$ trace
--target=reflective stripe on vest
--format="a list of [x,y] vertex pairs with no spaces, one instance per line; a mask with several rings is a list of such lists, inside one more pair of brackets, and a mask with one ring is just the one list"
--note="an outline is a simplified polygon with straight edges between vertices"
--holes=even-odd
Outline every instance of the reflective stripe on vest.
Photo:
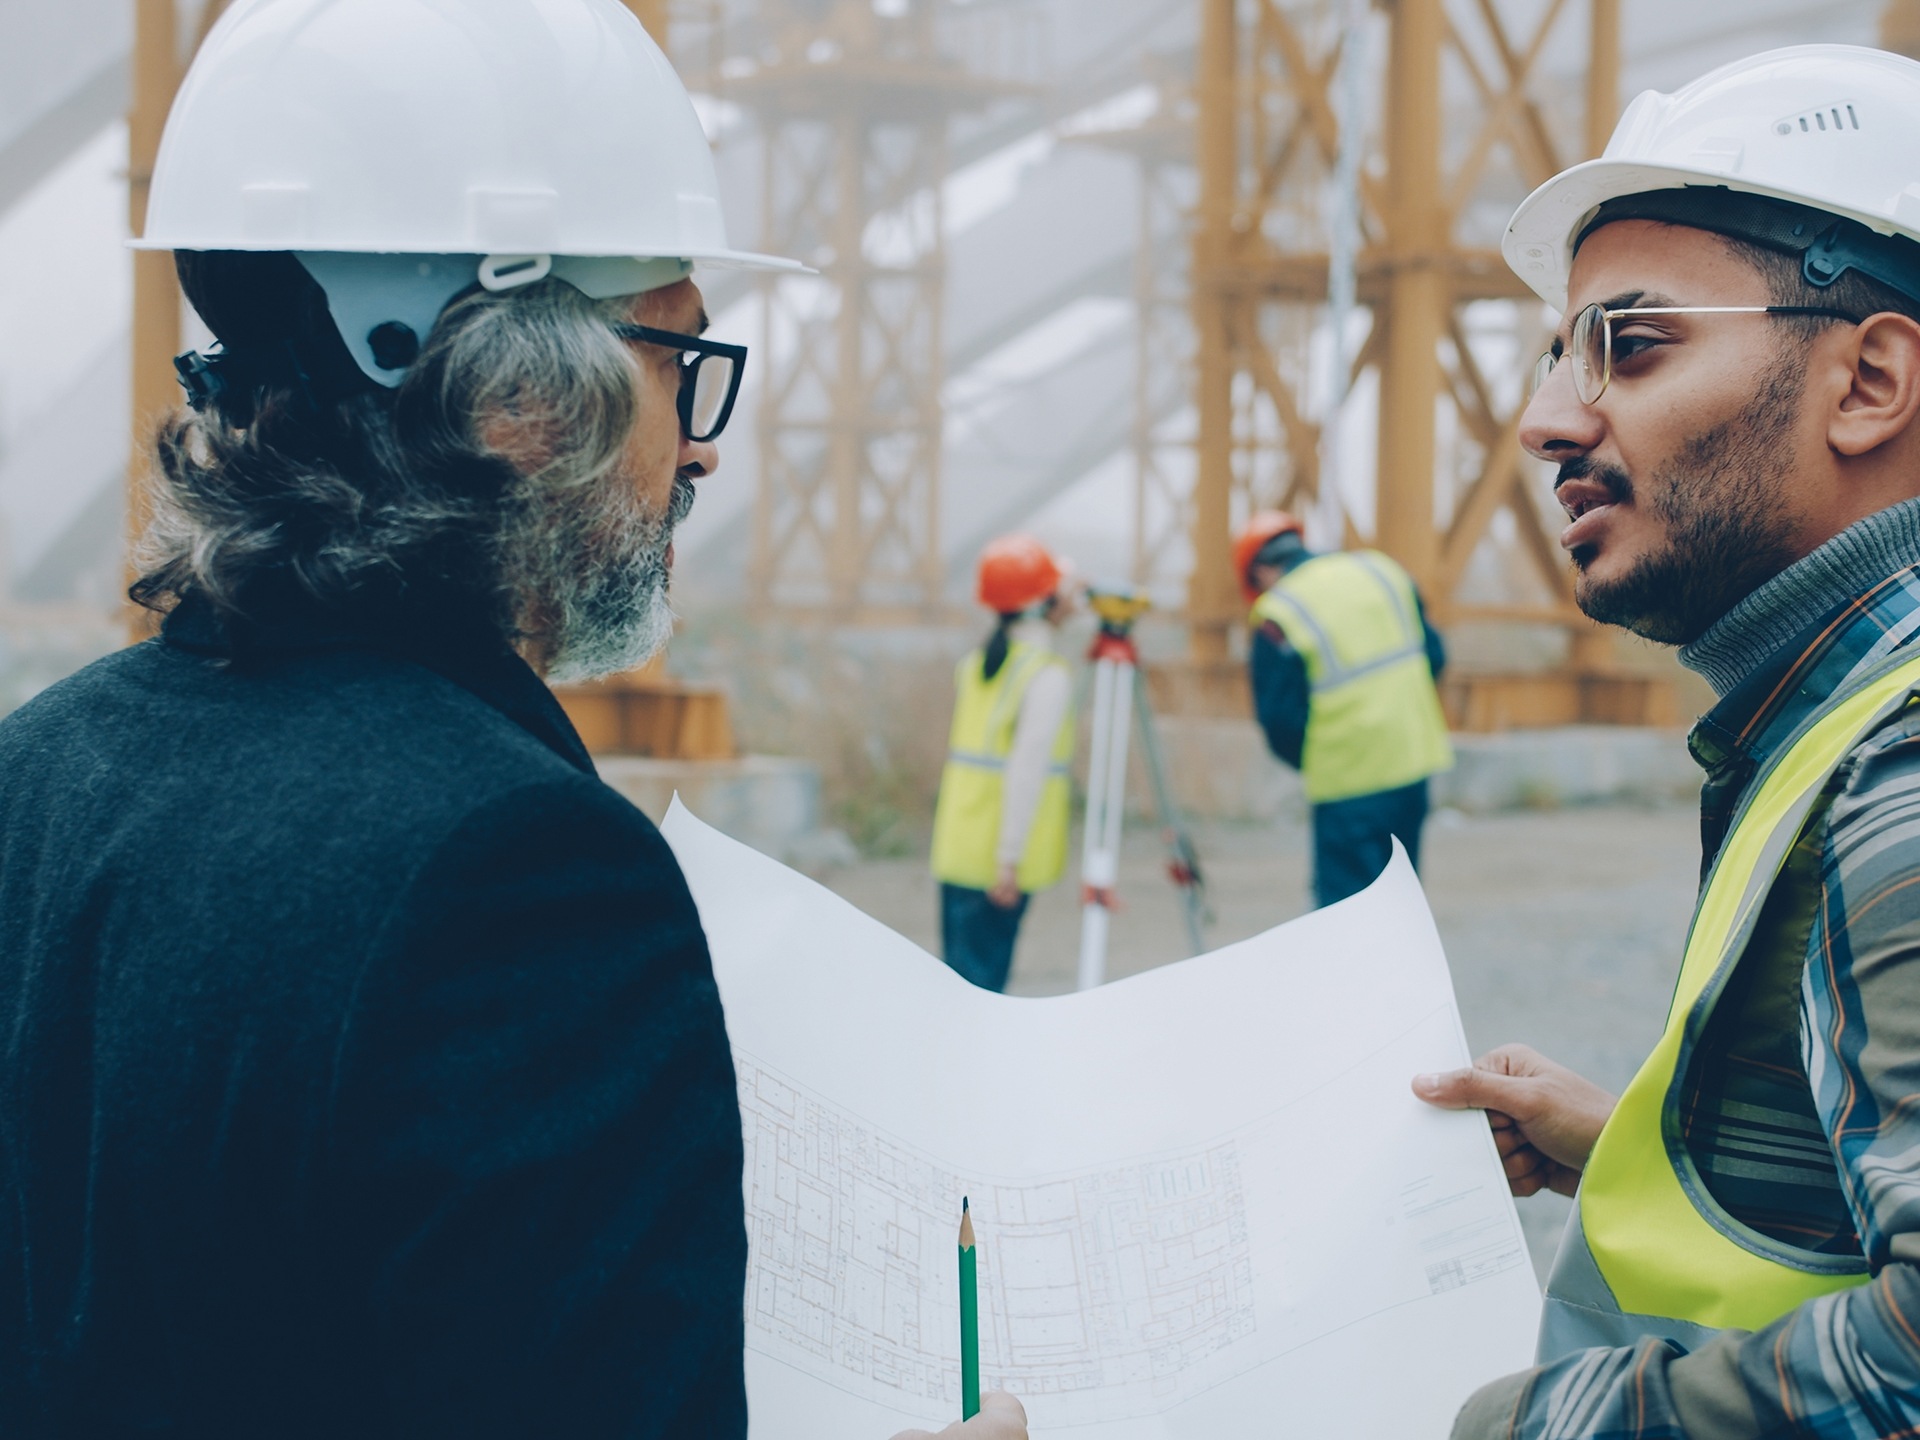
[[[956,704],[935,815],[932,863],[934,876],[946,883],[984,890],[996,883],[1005,764],[1012,747],[1022,702],[1033,679],[1048,667],[1066,668],[1063,661],[1043,649],[1016,641],[993,680],[982,677],[983,653],[975,650],[955,670]],[[1076,732],[1070,708],[1054,740],[1050,767],[1016,872],[1021,891],[1031,893],[1058,882],[1066,868],[1070,827],[1070,771]]]
[[1425,635],[1412,582],[1398,565],[1377,551],[1357,551],[1319,555],[1295,567],[1253,606],[1253,622],[1273,621],[1304,660],[1311,689],[1308,726],[1301,768],[1308,799],[1318,803],[1399,788],[1451,767],[1452,753],[1426,654]]
[[1861,741],[1920,694],[1920,657],[1889,660],[1821,707],[1757,777],[1728,835],[1697,907],[1663,1035],[1623,1094],[1590,1156],[1566,1235],[1550,1276],[1540,1339],[1542,1361],[1593,1345],[1626,1345],[1646,1336],[1671,1337],[1691,1349],[1719,1328],[1760,1329],[1805,1301],[1866,1281],[1865,1260],[1799,1250],[1744,1227],[1713,1202],[1686,1151],[1678,1120],[1681,1091],[1694,1047],[1752,936],[1768,894],[1830,776]]

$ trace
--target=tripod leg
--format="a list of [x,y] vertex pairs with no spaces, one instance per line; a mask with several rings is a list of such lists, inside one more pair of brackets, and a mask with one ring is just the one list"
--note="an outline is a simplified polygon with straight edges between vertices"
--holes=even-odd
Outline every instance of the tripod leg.
[[1114,665],[1102,659],[1094,665],[1090,747],[1082,853],[1083,915],[1077,979],[1077,989],[1091,989],[1103,982],[1108,926],[1110,918],[1104,897],[1110,894],[1116,875],[1103,844],[1106,830],[1107,771],[1113,730]]
[[1083,906],[1081,942],[1076,988],[1083,991],[1095,988],[1105,982],[1105,960],[1110,924],[1110,911],[1102,904],[1090,901]]
[[1172,793],[1145,684],[1134,686],[1134,710],[1159,817],[1167,833],[1175,882],[1181,890],[1185,921],[1192,954],[1197,955],[1205,951],[1206,906],[1196,847]]
[[1134,667],[1123,661],[1104,659],[1096,662],[1092,753],[1088,783],[1088,804],[1083,855],[1083,923],[1077,988],[1090,989],[1104,982],[1112,893],[1117,881],[1130,727],[1127,718],[1132,701]]
[[1130,735],[1129,713],[1133,705],[1135,690],[1135,667],[1123,661],[1113,661],[1114,687],[1110,699],[1108,789],[1104,818],[1106,827],[1105,846],[1112,858],[1116,875],[1123,828],[1125,788]]

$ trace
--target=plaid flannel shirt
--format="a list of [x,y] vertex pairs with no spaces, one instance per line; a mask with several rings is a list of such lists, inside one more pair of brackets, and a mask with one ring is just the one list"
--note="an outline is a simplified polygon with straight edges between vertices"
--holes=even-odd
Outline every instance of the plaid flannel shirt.
[[[1723,1331],[1690,1355],[1668,1340],[1584,1351],[1483,1388],[1460,1414],[1453,1440],[1747,1440],[1788,1436],[1840,1440],[1920,1436],[1920,710],[1909,709],[1857,746],[1829,783],[1790,865],[1804,868],[1813,911],[1797,977],[1797,1106],[1815,1118],[1832,1182],[1799,1193],[1777,1184],[1767,1196],[1731,1187],[1790,1232],[1797,1227],[1778,1207],[1801,1204],[1800,1244],[1830,1252],[1858,1247],[1872,1275],[1867,1284],[1803,1304],[1760,1332]],[[1701,801],[1704,850],[1710,865],[1745,789],[1779,743],[1854,672],[1911,643],[1920,632],[1920,565],[1884,578],[1816,624],[1730,693],[1694,731],[1689,743],[1709,773]],[[1700,1076],[1694,1114],[1712,1115],[1717,1076]]]

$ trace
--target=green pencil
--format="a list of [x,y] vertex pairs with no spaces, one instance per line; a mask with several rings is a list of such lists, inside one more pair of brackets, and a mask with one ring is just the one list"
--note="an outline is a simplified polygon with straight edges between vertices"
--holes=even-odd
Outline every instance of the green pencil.
[[973,1418],[980,1410],[980,1398],[977,1275],[975,1241],[967,1198],[963,1196],[963,1211],[959,1231],[959,1252],[961,1367],[963,1402],[963,1420]]

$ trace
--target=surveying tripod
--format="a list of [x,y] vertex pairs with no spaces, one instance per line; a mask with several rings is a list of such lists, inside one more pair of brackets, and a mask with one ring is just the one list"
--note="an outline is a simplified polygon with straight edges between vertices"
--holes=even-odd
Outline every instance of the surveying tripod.
[[1145,686],[1137,681],[1140,663],[1132,635],[1134,624],[1150,607],[1150,600],[1136,592],[1091,590],[1087,600],[1100,624],[1088,657],[1093,663],[1092,727],[1082,859],[1083,914],[1077,988],[1084,991],[1104,983],[1108,939],[1119,860],[1130,730],[1137,726],[1168,854],[1167,871],[1182,898],[1191,954],[1202,952],[1208,914],[1197,852],[1186,824],[1173,800]]

